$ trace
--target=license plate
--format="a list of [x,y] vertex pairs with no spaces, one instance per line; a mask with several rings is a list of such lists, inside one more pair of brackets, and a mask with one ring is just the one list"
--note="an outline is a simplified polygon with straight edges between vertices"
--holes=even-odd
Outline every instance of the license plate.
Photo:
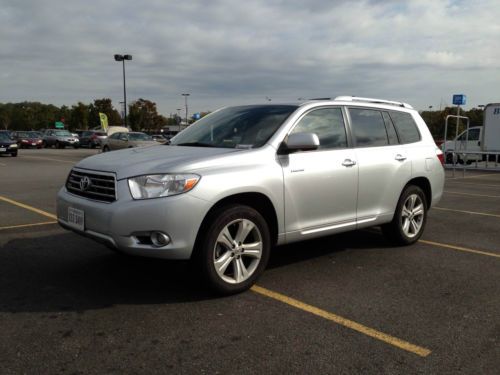
[[5,152],[6,150],[6,148],[2,148],[4,147],[0,148],[0,152]]
[[32,146],[36,146],[36,143],[32,143]]
[[81,231],[84,231],[84,211],[72,207],[68,207],[68,217],[67,219],[68,225],[72,227]]

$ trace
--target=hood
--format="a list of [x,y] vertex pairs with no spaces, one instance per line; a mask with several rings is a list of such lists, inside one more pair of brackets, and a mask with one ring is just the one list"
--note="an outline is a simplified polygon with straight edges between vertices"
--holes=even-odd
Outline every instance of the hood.
[[6,140],[0,139],[0,146],[5,147],[5,146],[9,146],[13,144],[17,144],[18,143],[14,140]]
[[87,169],[116,173],[118,180],[130,177],[144,174],[186,172],[192,170],[192,165],[201,161],[207,161],[227,154],[241,152],[242,150],[226,148],[206,148],[196,147],[156,145],[155,146],[140,148],[131,148],[103,153],[86,158],[76,164],[76,167]]

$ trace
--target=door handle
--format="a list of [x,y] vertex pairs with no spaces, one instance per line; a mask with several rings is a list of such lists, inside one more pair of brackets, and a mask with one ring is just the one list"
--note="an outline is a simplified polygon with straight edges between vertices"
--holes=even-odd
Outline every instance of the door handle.
[[400,154],[398,154],[395,156],[395,160],[400,161],[404,161],[408,158]]
[[345,159],[342,164],[342,165],[346,167],[350,167],[356,165],[356,161],[349,159]]

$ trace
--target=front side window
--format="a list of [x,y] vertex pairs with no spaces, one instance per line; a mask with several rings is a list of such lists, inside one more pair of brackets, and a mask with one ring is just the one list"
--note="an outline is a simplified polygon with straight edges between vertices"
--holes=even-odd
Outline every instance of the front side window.
[[320,143],[319,149],[326,149],[347,148],[347,140],[345,126],[342,112],[340,108],[321,108],[323,109],[314,110],[306,114],[293,129],[292,133],[314,133],[318,136]]
[[349,112],[351,119],[352,128],[357,147],[371,147],[384,146],[389,144],[385,123],[381,112],[377,110],[358,108],[349,108]]
[[134,141],[150,141],[152,140],[151,136],[148,135],[144,133],[129,133],[128,136],[129,140]]
[[[477,141],[479,140],[479,136],[480,130],[478,129],[470,129],[469,132],[468,137],[468,141]],[[458,139],[458,140],[462,141],[466,141],[467,139],[467,131],[463,133],[462,134]]]
[[396,128],[401,143],[412,143],[420,141],[420,134],[418,130],[417,126],[410,113],[402,112],[391,111],[390,116]]

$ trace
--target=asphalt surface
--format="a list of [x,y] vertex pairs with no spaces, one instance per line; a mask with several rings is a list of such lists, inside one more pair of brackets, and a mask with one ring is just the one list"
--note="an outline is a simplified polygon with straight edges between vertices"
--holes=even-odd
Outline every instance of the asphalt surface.
[[[280,293],[283,297],[277,298],[252,291],[225,298],[216,297],[202,288],[185,263],[119,256],[93,241],[61,229],[49,215],[55,214],[55,195],[74,163],[98,150],[20,150],[18,158],[0,157],[0,365],[2,374],[118,374],[127,373],[218,374],[293,373],[352,374],[356,373],[397,374],[498,374],[500,365],[500,173],[468,171],[465,178],[458,172],[453,179],[449,170],[443,200],[430,212],[423,240],[412,246],[397,249],[387,243],[376,228],[343,234],[275,249],[268,268],[257,284],[266,291]],[[427,354],[423,356],[397,346],[397,339],[425,349]],[[369,335],[370,328],[395,339],[384,340]],[[45,216],[6,200],[11,200],[49,213]],[[328,314],[349,319],[349,324],[340,324],[330,319]],[[363,325],[361,330],[352,329],[353,324]]]

